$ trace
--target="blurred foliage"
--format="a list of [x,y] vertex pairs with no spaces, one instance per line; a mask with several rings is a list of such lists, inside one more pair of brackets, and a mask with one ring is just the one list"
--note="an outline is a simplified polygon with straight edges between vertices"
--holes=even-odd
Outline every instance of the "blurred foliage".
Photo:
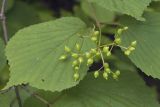
[[[10,8],[11,10],[14,5],[15,1],[15,0],[7,0],[5,11],[6,12],[10,10]],[[2,0],[0,1],[0,7],[2,5],[2,1],[1,3]]]

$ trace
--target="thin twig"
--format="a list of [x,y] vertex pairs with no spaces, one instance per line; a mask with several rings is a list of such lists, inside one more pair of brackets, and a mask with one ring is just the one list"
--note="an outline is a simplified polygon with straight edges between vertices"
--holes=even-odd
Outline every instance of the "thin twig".
[[35,92],[31,92],[30,89],[26,88],[28,87],[21,86],[22,88],[23,89],[28,93],[35,97],[37,99],[41,101],[42,102],[48,106],[46,107],[50,107],[51,104],[46,100],[36,93]]
[[8,0],[3,0],[2,3],[0,14],[0,18],[2,23],[3,35],[3,37],[4,39],[6,45],[8,41],[8,35],[6,23],[6,18],[4,12],[5,14],[5,8],[7,1]]
[[[100,22],[98,20],[96,15],[95,10],[92,4],[87,0],[87,1],[89,5],[92,10],[93,17],[96,23],[96,25],[98,28],[100,33],[98,45],[98,48],[100,48],[102,35],[101,26]],[[105,62],[103,56],[103,55],[100,49],[99,49],[101,56],[101,58],[104,65]]]
[[96,23],[96,25],[100,30],[101,28],[101,27],[100,23],[97,18],[96,15],[95,10],[92,4],[87,0],[86,0],[92,10],[92,15]]
[[101,29],[101,25],[98,19],[97,18],[94,7],[93,7],[92,3],[91,3],[87,0],[86,0],[92,10],[92,14],[94,21],[95,19],[96,25],[98,28],[100,33],[99,42],[98,46],[99,45],[100,47],[101,43],[101,36],[102,36],[101,32],[102,34]]
[[103,64],[103,66],[105,62],[104,59],[103,55],[101,50],[99,50],[101,57]]

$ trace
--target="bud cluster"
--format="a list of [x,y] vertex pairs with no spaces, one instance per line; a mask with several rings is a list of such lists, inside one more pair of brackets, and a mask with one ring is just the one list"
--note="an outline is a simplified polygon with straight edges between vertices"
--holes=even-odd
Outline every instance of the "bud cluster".
[[121,46],[121,43],[122,41],[120,37],[123,31],[124,31],[128,29],[128,27],[123,27],[125,28],[119,29],[118,30],[115,37],[114,43],[118,46],[124,49],[125,49],[124,54],[128,56],[130,55],[132,51],[134,51],[137,44],[137,41],[135,41],[131,42],[131,45],[127,47],[125,47]]
[[132,51],[134,51],[137,43],[136,41],[133,41],[130,46],[126,49],[124,53],[126,54],[124,55],[128,55],[127,56],[131,54]]
[[[109,75],[112,75],[112,78],[117,80],[120,74],[120,71],[118,70],[114,72],[110,69],[109,64],[105,61],[104,60],[103,56],[109,57],[113,54],[111,52],[114,46],[117,46],[125,49],[124,55],[130,55],[131,52],[135,50],[135,47],[137,43],[136,41],[133,41],[129,47],[128,48],[121,46],[121,40],[120,35],[121,37],[122,32],[128,29],[128,27],[124,27],[124,28],[118,30],[115,36],[115,39],[112,44],[109,44],[101,45],[100,41],[101,35],[102,34],[98,31],[93,30],[91,36],[87,36],[95,43],[96,43],[97,47],[96,48],[92,48],[86,52],[85,53],[81,52],[81,48],[83,44],[79,45],[81,44],[76,43],[75,48],[75,50],[72,50],[67,46],[64,47],[65,54],[61,55],[59,58],[59,60],[66,60],[70,55],[73,60],[72,65],[74,73],[73,77],[75,81],[79,80],[80,76],[79,71],[82,64],[82,63],[86,63],[86,66],[90,66],[95,62],[96,58],[100,58],[99,57],[102,59],[103,65],[100,69],[95,71],[94,73],[94,77],[97,78],[98,78],[100,73],[99,72],[103,70],[103,78],[107,80],[108,80]],[[76,49],[76,53],[75,51]]]

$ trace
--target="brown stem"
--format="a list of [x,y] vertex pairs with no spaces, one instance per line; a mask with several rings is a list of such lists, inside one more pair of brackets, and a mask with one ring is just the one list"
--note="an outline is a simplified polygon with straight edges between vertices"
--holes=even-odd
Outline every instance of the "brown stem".
[[0,14],[0,18],[2,23],[3,35],[3,37],[4,39],[6,45],[8,41],[8,35],[6,23],[6,18],[4,12],[5,14],[5,8],[7,0],[3,0],[2,3]]

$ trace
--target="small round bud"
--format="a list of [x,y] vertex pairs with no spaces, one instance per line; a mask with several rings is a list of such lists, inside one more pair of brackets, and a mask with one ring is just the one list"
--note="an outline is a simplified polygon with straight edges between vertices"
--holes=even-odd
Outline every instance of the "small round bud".
[[91,40],[96,42],[97,41],[97,37],[93,36],[92,38],[91,36]]
[[64,55],[60,56],[59,60],[63,60],[67,59],[67,55]]
[[65,51],[66,52],[71,52],[71,49],[67,46],[66,45],[64,49]]
[[126,30],[128,29],[128,28],[127,26],[122,29]]
[[115,41],[116,44],[120,44],[121,42],[121,38],[116,38]]
[[94,60],[93,62],[93,58],[89,58],[87,61],[87,65],[89,66],[93,64]]
[[110,68],[106,68],[105,71],[106,73],[110,74],[111,72]]
[[123,53],[128,56],[131,54],[131,51],[129,50],[127,50]]
[[104,48],[103,46],[103,52],[106,53],[109,51],[109,47],[105,46]]
[[104,65],[104,68],[109,68],[109,64],[108,63],[104,63],[103,67]]
[[82,63],[84,61],[83,58],[84,57],[79,57],[78,59],[79,63]]
[[94,77],[97,78],[98,78],[99,74],[99,71],[95,71],[94,73]]
[[79,67],[77,66],[73,69],[76,71],[80,70],[79,69]]
[[131,46],[135,47],[137,45],[137,41],[133,41],[131,44]]
[[104,77],[107,81],[108,79],[108,73],[104,72],[103,73],[103,79]]
[[111,51],[107,52],[107,56],[111,56],[111,52],[109,52]]
[[79,52],[80,48],[80,44],[76,43],[76,50],[78,50]]
[[90,58],[91,57],[91,53],[87,52],[85,53],[86,57],[86,58]]
[[114,73],[118,76],[120,75],[120,71],[118,70]]
[[130,52],[131,51],[134,51],[136,49],[133,47],[129,47]]
[[97,50],[96,52],[96,49],[91,49],[91,53],[96,54]]
[[117,33],[119,34],[117,35],[121,35],[123,31],[123,29],[118,29]]
[[117,33],[119,34],[117,35],[121,35],[123,31],[128,29],[128,27],[123,27],[125,28],[120,29],[122,28],[118,29]]
[[99,35],[99,31],[94,31],[93,36],[98,36]]
[[78,61],[76,60],[74,61],[73,61],[72,65],[73,67],[78,65]]
[[72,53],[72,57],[74,58],[78,58],[79,55],[75,53]]
[[100,52],[98,50],[96,53],[96,56],[100,56]]
[[80,75],[78,74],[80,73],[75,73],[73,76],[75,81],[77,81],[78,80]]
[[117,80],[118,78],[119,77],[115,74],[112,75],[113,79]]

